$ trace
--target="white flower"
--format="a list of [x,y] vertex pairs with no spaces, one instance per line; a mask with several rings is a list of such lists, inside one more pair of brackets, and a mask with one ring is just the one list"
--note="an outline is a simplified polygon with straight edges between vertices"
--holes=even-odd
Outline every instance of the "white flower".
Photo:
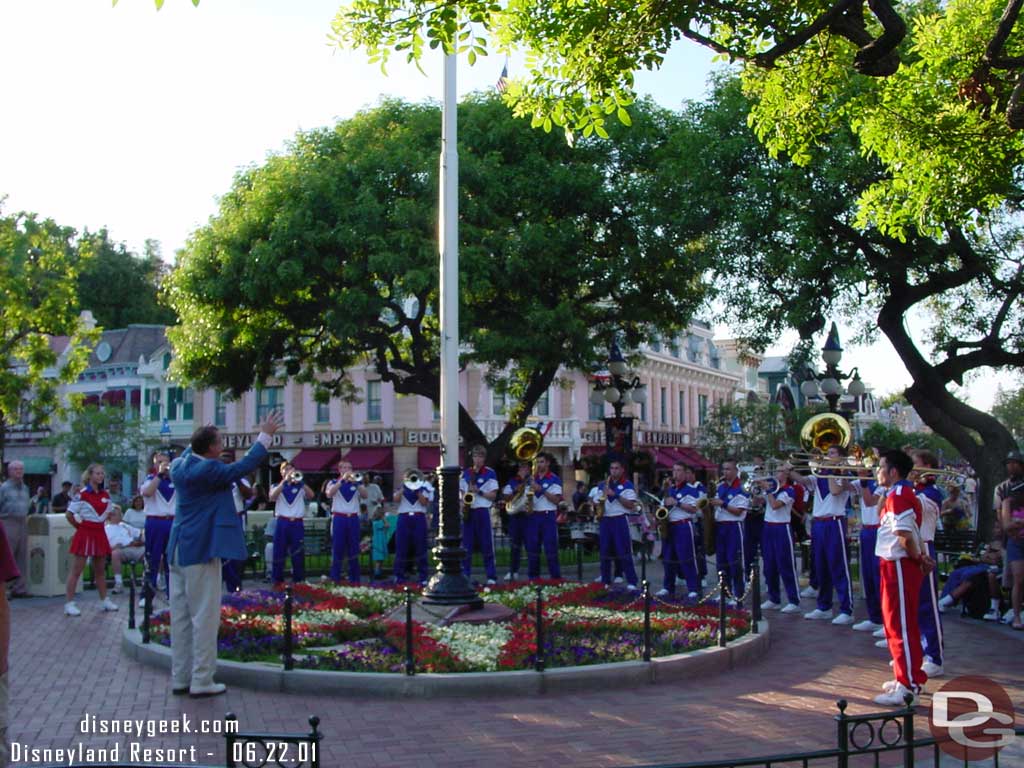
[[511,631],[506,624],[494,623],[476,625],[460,622],[447,626],[427,626],[427,632],[432,638],[445,645],[457,656],[476,670],[483,671],[493,671],[497,669],[498,658],[503,647],[511,637]]

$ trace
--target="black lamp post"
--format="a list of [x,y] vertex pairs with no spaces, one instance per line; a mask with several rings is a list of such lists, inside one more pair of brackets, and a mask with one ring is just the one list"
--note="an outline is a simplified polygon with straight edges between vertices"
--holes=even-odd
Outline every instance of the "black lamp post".
[[626,361],[617,343],[613,342],[606,365],[609,375],[595,380],[594,389],[590,395],[590,401],[596,405],[606,402],[612,405],[615,416],[604,420],[606,428],[606,443],[609,449],[627,453],[632,452],[632,424],[634,417],[623,417],[623,407],[632,402],[641,404],[646,402],[647,392],[646,387],[635,374],[629,371]]
[[814,374],[801,384],[801,393],[808,398],[823,394],[829,405],[829,410],[834,413],[839,413],[838,404],[844,393],[842,382],[849,380],[845,393],[857,398],[865,394],[866,388],[856,367],[849,373],[842,372],[838,367],[843,351],[839,340],[837,326],[833,321],[822,352],[822,358],[826,366],[824,374]]

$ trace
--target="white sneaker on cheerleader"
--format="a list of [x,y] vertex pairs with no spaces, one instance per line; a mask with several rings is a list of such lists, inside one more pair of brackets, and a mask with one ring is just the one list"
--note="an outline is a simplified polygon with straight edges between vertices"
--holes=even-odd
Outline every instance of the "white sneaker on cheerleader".
[[769,599],[763,602],[760,607],[763,610],[777,610],[781,607],[779,603],[775,603]]
[[869,631],[874,632],[882,628],[884,633],[884,628],[880,625],[873,622],[869,619],[867,619],[855,624],[851,628],[855,631],[862,631],[866,632]]
[[883,640],[878,640],[875,642],[875,646],[879,648],[888,648],[888,641],[885,639],[881,639]]
[[922,671],[930,678],[940,677],[944,675],[944,670],[942,666],[936,664],[929,660],[925,660],[922,665]]
[[107,612],[118,611],[120,607],[109,598],[106,598],[100,602],[100,604],[102,611]]
[[896,680],[888,680],[883,683],[882,688],[883,692],[889,693],[900,683]]
[[885,639],[885,631],[883,626],[873,631],[872,636],[881,639]]
[[831,622],[833,625],[846,626],[854,624],[854,620],[851,614],[840,612]]
[[67,616],[81,616],[81,612],[74,601],[65,603],[64,608],[64,614]]
[[801,607],[797,604],[791,603],[782,608],[780,612],[784,614],[790,614],[801,613],[802,611]]
[[818,609],[813,610],[804,614],[804,619],[811,620],[831,620],[833,616],[831,611],[825,611]]
[[800,591],[800,596],[806,598],[817,597],[819,591],[809,586]]
[[894,686],[889,690],[874,698],[875,703],[883,706],[902,707],[906,705],[904,698],[908,694],[913,696],[909,706],[916,706],[918,702],[918,696],[914,694],[901,684],[896,682]]
[[663,588],[654,593],[654,596],[660,598],[669,597],[671,594],[667,589]]

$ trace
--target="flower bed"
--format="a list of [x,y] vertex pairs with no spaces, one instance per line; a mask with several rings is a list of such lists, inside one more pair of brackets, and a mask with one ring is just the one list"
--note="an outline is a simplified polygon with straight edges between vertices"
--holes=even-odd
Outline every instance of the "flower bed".
[[[297,668],[318,670],[401,673],[405,667],[405,623],[384,618],[387,613],[405,601],[401,588],[302,584],[293,589],[293,646]],[[547,668],[642,659],[643,648],[643,601],[636,593],[609,591],[599,584],[548,581],[539,583],[544,593],[544,655]],[[499,602],[517,611],[511,622],[480,624],[457,622],[444,626],[413,623],[414,654],[417,672],[459,672],[531,669],[537,652],[535,620],[537,583],[504,585],[483,590],[484,601]],[[279,663],[283,644],[283,591],[256,590],[223,597],[219,649],[220,659]],[[651,609],[652,656],[670,655],[715,645],[718,639],[718,607],[659,600]],[[727,639],[733,639],[749,631],[749,616],[732,610],[727,616]],[[167,614],[153,619],[152,632],[155,641],[170,645]]]

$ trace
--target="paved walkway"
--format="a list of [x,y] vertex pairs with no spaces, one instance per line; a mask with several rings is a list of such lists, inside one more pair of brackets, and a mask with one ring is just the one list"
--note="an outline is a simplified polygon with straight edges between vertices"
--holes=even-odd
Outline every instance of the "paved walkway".
[[[871,701],[889,675],[884,654],[865,633],[771,613],[773,645],[764,660],[730,674],[680,684],[593,693],[539,697],[427,701],[343,700],[232,689],[226,696],[195,701],[170,695],[166,673],[125,660],[120,651],[121,632],[126,624],[125,595],[119,614],[100,614],[93,596],[80,600],[84,615],[76,620],[63,617],[59,598],[14,601],[11,670],[10,740],[36,747],[66,747],[80,742],[101,748],[136,741],[143,747],[198,747],[197,763],[224,765],[223,740],[217,735],[158,735],[140,740],[108,735],[81,736],[77,730],[84,716],[142,719],[157,724],[187,716],[195,724],[235,712],[244,731],[305,731],[309,714],[321,717],[323,766],[445,766],[449,768],[488,766],[625,766],[747,756],[834,746],[834,701],[848,698],[850,714],[877,710]],[[1019,712],[1024,712],[1024,635],[1003,627],[946,616],[948,673],[989,675],[1007,688]]]

